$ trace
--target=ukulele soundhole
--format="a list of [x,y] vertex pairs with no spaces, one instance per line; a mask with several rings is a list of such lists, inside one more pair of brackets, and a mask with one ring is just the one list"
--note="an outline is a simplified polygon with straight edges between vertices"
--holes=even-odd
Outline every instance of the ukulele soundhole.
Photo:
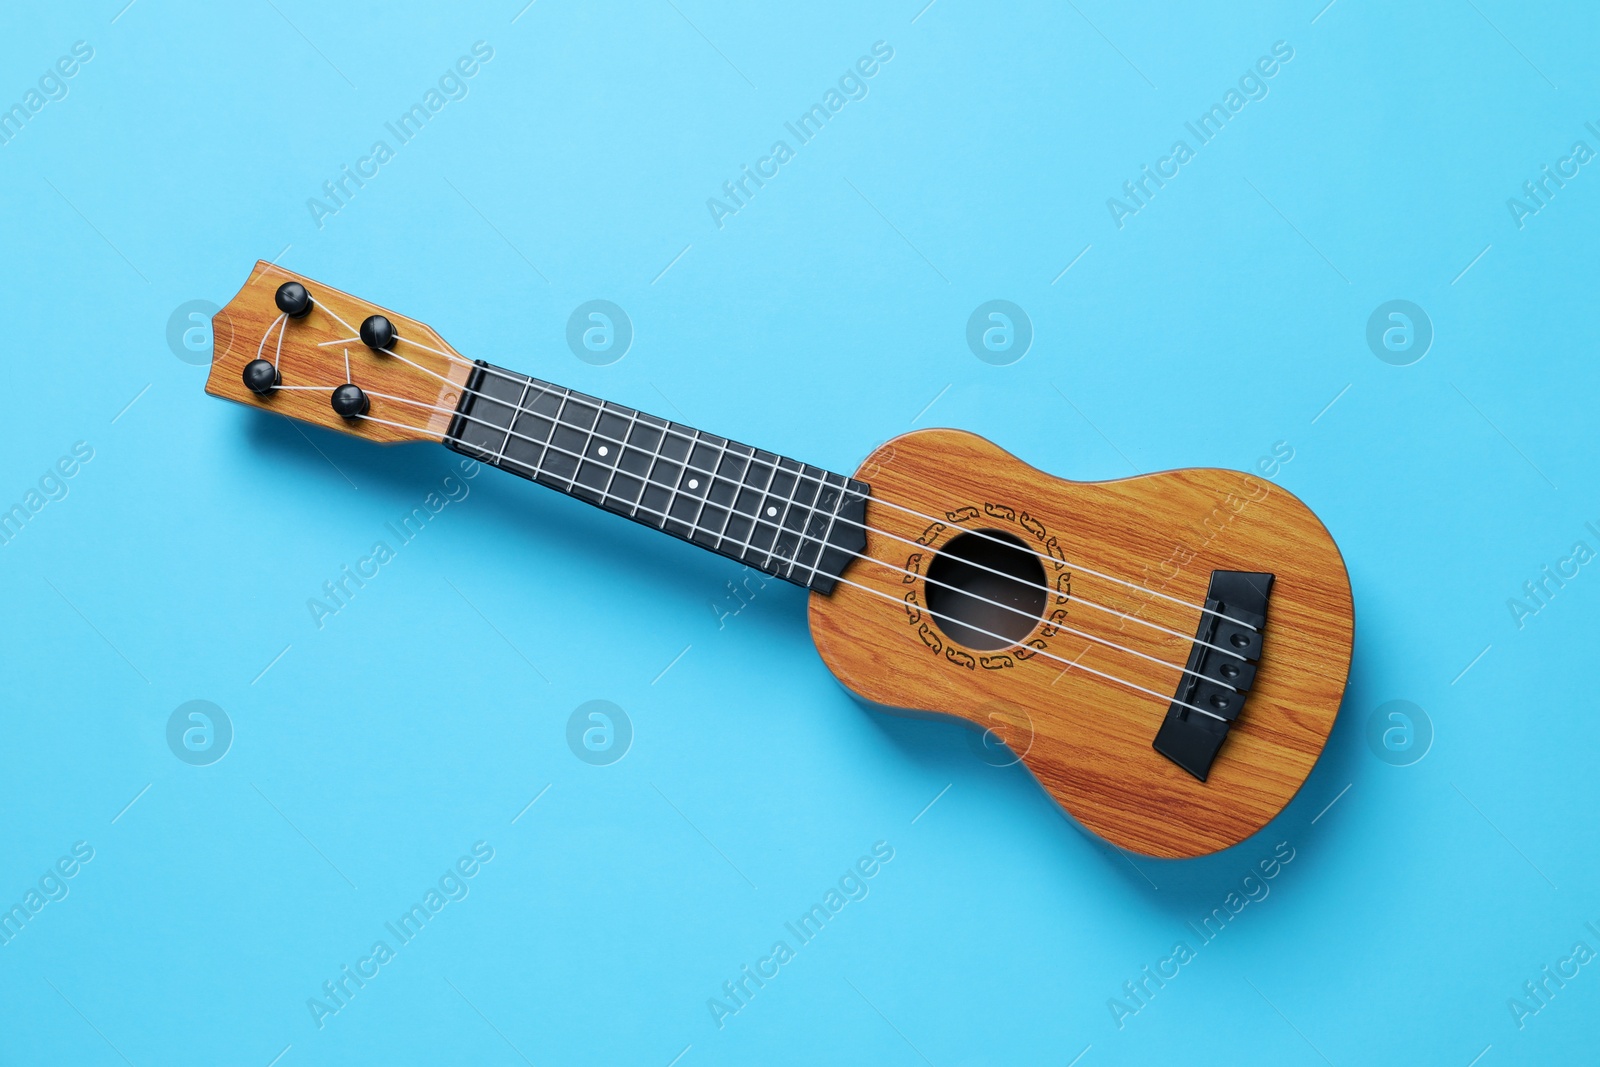
[[931,562],[926,573],[925,594],[927,606],[937,626],[954,642],[976,650],[995,650],[1022,642],[1042,618],[1048,600],[1045,573],[1038,555],[1016,536],[1001,530],[988,529],[977,532],[964,532],[949,540]]

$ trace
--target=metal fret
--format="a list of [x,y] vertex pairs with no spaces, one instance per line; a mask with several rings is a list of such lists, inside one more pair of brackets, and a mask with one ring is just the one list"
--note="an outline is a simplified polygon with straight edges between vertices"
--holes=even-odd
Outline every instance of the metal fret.
[[524,411],[524,403],[532,383],[531,378],[524,382],[522,391],[508,421],[505,436],[497,453],[492,463],[497,465],[503,460],[506,448],[512,439],[514,428],[517,420]]
[[[556,432],[563,427],[562,417],[566,406],[572,395],[571,391],[562,387],[555,387],[561,389],[562,396],[561,402],[552,418],[552,428],[550,434],[545,443],[544,451],[539,462],[538,469],[542,475],[545,460],[549,457],[551,444],[555,441]],[[575,480],[578,468],[575,464],[572,478],[568,480],[568,491]],[[581,458],[575,462],[581,466]]]
[[774,477],[775,482],[780,475],[789,477],[791,481],[788,492],[775,520],[775,527],[772,540],[767,551],[767,566],[772,567],[774,558],[779,560],[785,569],[783,577],[787,577],[793,572],[793,562],[792,553],[781,551],[781,547],[784,536],[789,532],[785,525],[786,520],[792,509],[797,506],[796,495],[801,487],[800,475],[804,465],[796,464],[796,470],[788,470],[783,467],[780,459],[779,468]]
[[750,486],[749,478],[756,450],[747,445],[730,441],[725,444],[707,499],[709,503],[725,512],[713,549],[723,553],[723,544],[732,537],[736,520],[747,520],[752,518],[739,510],[741,498],[745,498]]
[[[684,462],[670,488],[670,495],[667,505],[663,510],[664,514],[661,528],[666,531],[668,522],[675,521],[672,512],[679,494],[679,487],[682,483],[688,466],[688,461],[692,456],[694,447],[699,443],[700,431],[696,429],[692,430],[693,438],[690,442],[685,457]],[[664,432],[661,444],[665,444],[668,433]],[[659,445],[657,451],[659,457],[661,450]]]
[[[529,379],[526,388],[534,394],[530,397],[526,392],[512,421],[511,430],[512,441],[508,441],[504,449],[506,457],[532,469],[536,477],[539,464],[546,453],[546,443],[554,425],[547,414],[541,410],[555,394],[552,386]],[[551,428],[541,439],[537,429],[540,422],[548,422]],[[530,453],[527,459],[518,458],[518,453]]]
[[[493,462],[496,452],[494,436],[514,425],[518,409],[512,405],[517,387],[527,380],[521,376],[510,378],[487,378],[479,371],[469,381],[469,389],[475,381],[479,387],[474,401],[478,420],[473,423],[461,422],[457,436],[460,442],[473,450],[469,454],[482,461]],[[502,408],[509,414],[503,420],[499,413]]]
[[[628,447],[643,458],[642,469],[638,470],[628,469],[628,476],[638,481],[641,487],[633,504],[634,510],[630,517],[658,529],[664,529],[664,516],[658,518],[654,508],[650,508],[641,515],[639,510],[646,507],[645,501],[653,491],[665,495],[666,489],[652,477],[661,458],[661,449],[666,439],[670,423],[651,416],[644,416],[644,421],[636,421],[635,430],[643,429],[644,435],[656,434],[655,442],[647,447],[643,444],[633,442],[634,434],[630,431]],[[625,447],[622,460],[633,460]]]
[[[791,473],[794,478],[794,484],[791,488],[785,506],[777,520],[777,526],[771,552],[769,552],[769,562],[777,550],[783,536],[786,532],[796,532],[785,525],[793,508],[806,506],[798,503],[796,496],[803,484],[804,472],[804,464],[797,464],[798,469]],[[795,565],[794,555],[781,556],[787,566],[786,578],[792,576]],[[795,550],[796,553],[803,544],[803,537],[797,539]]]
[[[693,531],[690,536],[694,540],[694,533],[702,532],[700,523],[710,499],[712,488],[718,475],[717,470],[727,449],[729,442],[724,438],[718,449],[717,455],[712,461],[710,470],[707,474],[707,482],[706,491],[700,502],[700,506],[692,523]],[[714,550],[718,549],[718,544],[714,543],[709,546]],[[692,448],[689,459],[692,467],[693,453]],[[720,541],[720,533],[716,539]]]
[[821,544],[814,544],[815,535],[811,533],[812,520],[818,516],[817,508],[825,483],[822,478],[816,478],[809,475],[807,465],[802,465],[801,478],[815,483],[815,488],[807,493],[801,506],[806,510],[798,525],[794,530],[798,538],[795,563],[799,566],[811,568],[812,564],[804,561],[814,547],[820,558]]
[[846,495],[848,484],[847,480],[837,475],[833,475],[829,472],[824,472],[823,484],[827,485],[828,477],[840,477],[840,484],[837,488],[838,498],[829,517],[827,525],[818,543],[818,552],[816,562],[810,566],[811,574],[806,584],[814,580],[820,568],[829,545],[834,526],[847,499]]
[[[778,468],[775,462],[770,470],[756,507],[754,516],[750,516],[751,522],[750,531],[734,557],[742,562],[748,563],[747,557],[752,548],[755,535],[763,525],[775,525],[766,521],[765,514],[773,477],[777,472]],[[750,472],[758,458],[753,454],[742,480],[747,486]],[[774,537],[779,527],[774,526]]]
[[[627,447],[627,443],[640,414],[636,409],[628,409],[630,413],[627,426],[622,435],[622,443],[617,445],[617,452],[616,461],[612,466],[611,473],[602,492],[602,499],[609,498],[611,488],[614,483]],[[637,500],[632,504],[634,512],[637,512]],[[598,417],[595,426],[599,425]]]
[[[604,467],[604,461],[593,454],[592,447],[599,433],[599,427],[606,414],[606,403],[597,401],[594,406],[592,422],[586,431],[574,424],[570,428],[585,434],[583,443],[574,450],[580,457],[574,471],[568,492],[586,499],[591,494],[599,491],[587,478],[592,467]],[[605,498],[603,494],[595,502],[604,505]],[[602,448],[609,452],[609,447],[602,444]]]

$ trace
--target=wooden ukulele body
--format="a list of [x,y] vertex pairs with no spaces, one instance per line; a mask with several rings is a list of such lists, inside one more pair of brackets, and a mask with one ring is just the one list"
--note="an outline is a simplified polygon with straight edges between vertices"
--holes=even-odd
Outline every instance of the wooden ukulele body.
[[[1343,559],[1325,527],[1299,499],[1263,478],[1221,469],[1185,469],[1101,483],[1072,482],[1040,472],[978,436],[955,430],[924,430],[894,439],[873,452],[856,475],[872,485],[867,552],[850,566],[833,595],[810,597],[810,629],[825,663],[850,690],[879,706],[963,717],[1002,738],[1064,809],[1090,830],[1122,848],[1157,857],[1197,857],[1237,844],[1262,827],[1293,799],[1324,747],[1342,700],[1353,640],[1353,605]],[[1275,575],[1255,684],[1204,782],[1151,748],[1190,651],[1213,570],[1265,572]],[[954,642],[928,610],[927,568],[952,538],[974,530],[1009,533],[1041,557],[1050,595],[1042,618],[1006,647],[981,649]],[[1162,699],[1101,676],[1108,675],[1167,697]]]

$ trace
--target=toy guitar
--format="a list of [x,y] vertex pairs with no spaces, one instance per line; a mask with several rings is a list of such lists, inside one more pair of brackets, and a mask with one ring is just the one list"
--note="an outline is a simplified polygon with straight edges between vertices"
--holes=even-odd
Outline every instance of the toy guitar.
[[980,437],[956,430],[919,430],[888,441],[851,478],[461,356],[419,322],[259,261],[246,285],[217,317],[208,393],[382,443],[428,440],[696,544],[809,590],[810,630],[825,663],[856,694],[881,706],[959,716],[1003,738],[1067,813],[1121,848],[1159,857],[1191,857],[1233,846],[1263,826],[1292,799],[1322,751],[1341,702],[1354,638],[1351,595],[1341,554],[1319,520],[1296,497],[1260,477],[1219,469],[1185,469],[1103,483],[1068,482],[1035,470]]

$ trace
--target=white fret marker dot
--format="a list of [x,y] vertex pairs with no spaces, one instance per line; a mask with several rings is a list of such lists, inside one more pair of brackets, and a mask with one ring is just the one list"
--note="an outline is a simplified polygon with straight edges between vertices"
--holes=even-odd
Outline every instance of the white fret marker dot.
[[766,511],[766,514],[770,517],[776,516],[777,510],[775,506],[769,506]]
[[602,445],[598,447],[597,451],[599,456],[603,457],[607,456],[609,451],[607,446]]
[[689,489],[693,490],[698,488],[699,483],[698,479],[690,479],[687,484]]

